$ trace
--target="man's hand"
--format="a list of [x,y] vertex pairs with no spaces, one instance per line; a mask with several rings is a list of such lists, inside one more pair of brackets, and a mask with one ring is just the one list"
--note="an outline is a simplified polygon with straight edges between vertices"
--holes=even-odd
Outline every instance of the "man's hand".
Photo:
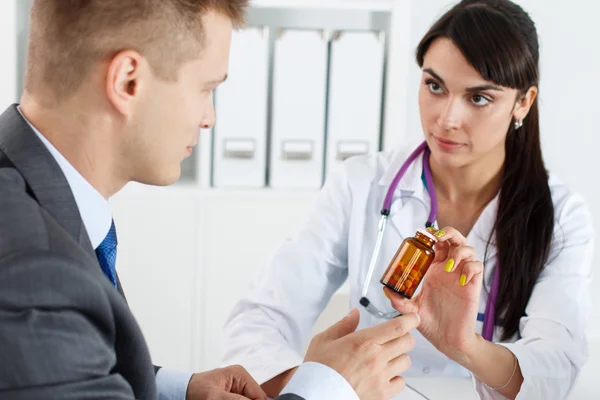
[[359,312],[354,308],[348,316],[313,338],[306,354],[305,361],[317,362],[326,365],[340,373],[352,386],[361,400],[378,400],[389,399],[402,391],[405,386],[404,378],[400,377],[411,365],[410,358],[406,353],[414,347],[415,341],[409,331],[416,328],[419,324],[419,318],[417,314],[407,314],[355,333],[359,320]]
[[256,382],[243,367],[237,365],[195,374],[191,378],[187,389],[186,400],[267,400],[267,396]]

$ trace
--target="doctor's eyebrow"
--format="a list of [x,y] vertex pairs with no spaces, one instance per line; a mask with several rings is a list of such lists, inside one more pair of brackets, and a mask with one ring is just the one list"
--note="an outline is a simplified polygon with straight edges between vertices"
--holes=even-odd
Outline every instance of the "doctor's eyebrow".
[[[488,90],[500,91],[504,91],[504,89],[498,86],[490,84],[485,84],[487,85],[483,85],[472,87],[470,87],[465,90],[467,92],[478,92]],[[445,83],[443,79],[435,72],[430,68],[426,68],[422,70],[427,73],[433,77],[437,80],[443,85],[445,86]]]

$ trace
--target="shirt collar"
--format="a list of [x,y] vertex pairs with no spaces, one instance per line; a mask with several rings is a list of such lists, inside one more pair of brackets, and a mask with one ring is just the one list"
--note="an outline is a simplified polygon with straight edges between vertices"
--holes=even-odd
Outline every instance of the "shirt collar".
[[37,136],[53,156],[66,178],[77,205],[83,222],[90,239],[93,248],[96,249],[104,239],[108,233],[112,222],[112,218],[109,201],[102,196],[72,165],[28,119],[23,114],[19,105],[18,110]]

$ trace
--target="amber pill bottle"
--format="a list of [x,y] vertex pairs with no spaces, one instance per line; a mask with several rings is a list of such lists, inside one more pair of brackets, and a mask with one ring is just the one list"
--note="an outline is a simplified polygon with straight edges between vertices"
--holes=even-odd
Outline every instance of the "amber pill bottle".
[[437,238],[431,233],[423,229],[419,229],[413,237],[406,238],[401,244],[382,277],[380,283],[395,291],[406,298],[411,299],[435,257],[435,253],[433,247],[437,242]]

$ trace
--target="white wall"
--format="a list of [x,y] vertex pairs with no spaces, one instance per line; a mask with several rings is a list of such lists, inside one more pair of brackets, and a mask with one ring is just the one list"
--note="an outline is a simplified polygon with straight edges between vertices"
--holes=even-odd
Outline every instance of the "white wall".
[[17,66],[16,59],[17,49],[16,4],[16,0],[4,0],[0,2],[0,99],[0,112],[16,101],[17,85]]
[[[597,42],[600,32],[597,16],[600,12],[600,2],[592,0],[556,0],[548,1],[522,0],[523,7],[529,10],[540,32],[541,51],[540,115],[544,153],[549,169],[583,195],[592,213],[595,227],[600,227],[600,188],[593,169],[597,150],[600,146],[600,127],[598,123],[598,113],[600,109],[600,81],[596,78],[600,68],[600,47]],[[600,260],[600,230],[598,228],[594,267],[595,279],[591,289],[594,305],[589,332],[592,337],[600,341],[600,272],[598,268]]]

